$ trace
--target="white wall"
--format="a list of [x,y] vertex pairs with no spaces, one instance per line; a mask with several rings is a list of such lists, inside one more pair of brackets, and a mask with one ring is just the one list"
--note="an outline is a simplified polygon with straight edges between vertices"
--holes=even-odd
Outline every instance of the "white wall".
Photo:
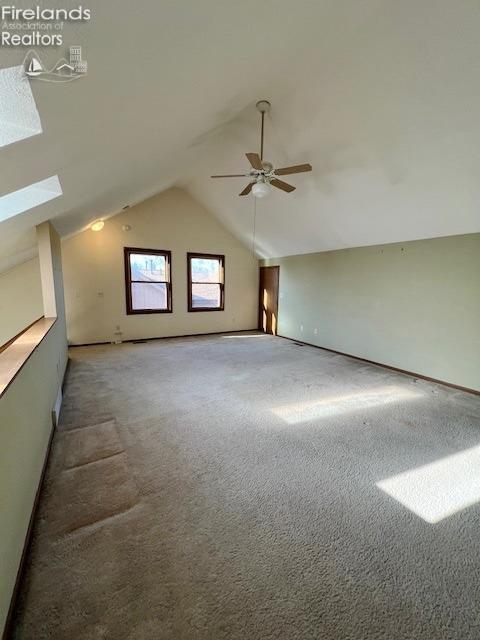
[[5,621],[16,578],[30,517],[52,427],[52,409],[64,374],[66,363],[66,351],[64,347],[64,331],[58,320],[0,399],[0,525],[0,633]]
[[[242,244],[200,205],[182,190],[174,188],[147,200],[106,221],[104,229],[98,233],[88,230],[63,241],[62,247],[68,338],[71,345],[97,342],[239,330],[257,328],[258,261]],[[123,246],[170,250],[172,254],[172,287],[173,313],[164,314],[126,315],[125,304],[124,261]],[[186,255],[187,251],[225,254],[225,311],[189,313],[187,303],[187,270]],[[129,233],[121,230],[125,223],[133,227]]]
[[480,390],[480,234],[466,235],[287,257],[264,261],[268,265],[280,264],[280,278],[278,334],[417,373],[462,386]]
[[[56,301],[57,321],[32,354],[0,398],[0,625],[0,632],[5,622],[18,570],[30,518],[52,427],[52,410],[65,372],[67,361],[67,351],[65,317],[62,296],[62,280],[60,239],[49,223],[45,223],[43,241],[39,243],[39,253],[45,269],[49,268],[52,274],[51,283]],[[0,367],[8,357],[8,347],[0,356]],[[45,259],[45,255],[50,256],[50,266]],[[45,293],[50,297],[51,291]]]
[[8,341],[43,315],[43,310],[39,262],[38,258],[34,258],[0,275],[0,346]]

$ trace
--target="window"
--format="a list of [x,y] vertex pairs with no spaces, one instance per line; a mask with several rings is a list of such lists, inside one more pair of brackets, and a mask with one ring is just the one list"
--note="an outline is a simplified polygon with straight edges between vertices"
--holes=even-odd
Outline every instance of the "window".
[[188,281],[189,311],[207,311],[224,310],[224,288],[225,266],[225,257],[222,255],[217,255],[193,253],[187,253]]
[[131,248],[126,247],[124,250],[125,268],[126,302],[127,314],[167,313],[172,311],[171,279],[171,251]]

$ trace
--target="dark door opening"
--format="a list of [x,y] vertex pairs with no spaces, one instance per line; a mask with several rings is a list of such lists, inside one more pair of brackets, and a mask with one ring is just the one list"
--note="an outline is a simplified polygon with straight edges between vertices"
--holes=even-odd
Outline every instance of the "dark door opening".
[[260,267],[259,306],[259,318],[258,329],[268,334],[277,335],[278,311],[279,272],[279,266],[274,266],[270,267]]

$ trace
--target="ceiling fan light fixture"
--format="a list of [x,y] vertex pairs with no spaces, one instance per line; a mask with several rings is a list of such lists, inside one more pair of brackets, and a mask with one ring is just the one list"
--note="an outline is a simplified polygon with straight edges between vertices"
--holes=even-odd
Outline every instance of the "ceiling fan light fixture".
[[271,188],[269,184],[267,182],[263,181],[259,181],[254,184],[252,188],[252,194],[257,198],[262,198],[266,196],[270,193]]

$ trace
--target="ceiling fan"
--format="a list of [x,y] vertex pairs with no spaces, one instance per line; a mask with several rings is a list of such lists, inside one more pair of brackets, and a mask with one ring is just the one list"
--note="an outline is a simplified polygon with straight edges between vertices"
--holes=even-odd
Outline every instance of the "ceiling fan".
[[256,103],[256,107],[261,114],[261,132],[260,155],[257,153],[246,153],[246,156],[250,163],[251,168],[248,172],[240,174],[214,175],[210,177],[215,178],[248,177],[250,180],[249,184],[240,192],[239,196],[246,196],[251,192],[256,198],[261,198],[267,195],[270,191],[272,186],[289,193],[295,190],[295,187],[277,178],[280,176],[311,171],[313,167],[309,164],[304,164],[274,169],[273,164],[263,160],[264,136],[264,119],[265,115],[270,109],[270,103],[266,100],[261,100]]

